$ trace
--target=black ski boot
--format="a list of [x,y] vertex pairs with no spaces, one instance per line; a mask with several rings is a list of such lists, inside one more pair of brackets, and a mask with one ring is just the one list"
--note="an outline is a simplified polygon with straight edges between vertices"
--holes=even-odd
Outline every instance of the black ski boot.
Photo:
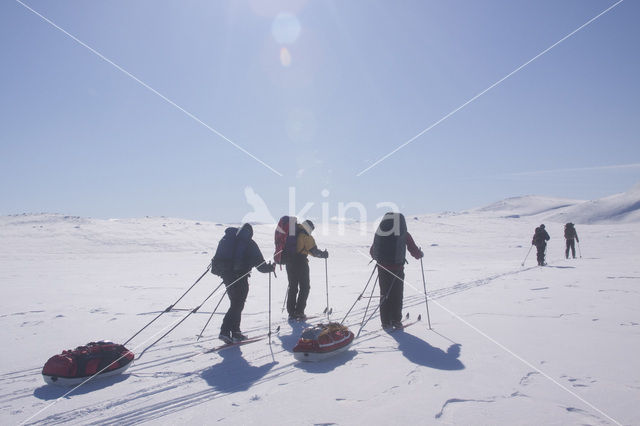
[[227,332],[221,331],[218,337],[219,339],[228,344],[233,343],[233,338],[232,340],[231,332]]
[[248,339],[248,337],[240,332],[241,331],[237,331],[232,333],[232,341],[235,343],[243,341]]

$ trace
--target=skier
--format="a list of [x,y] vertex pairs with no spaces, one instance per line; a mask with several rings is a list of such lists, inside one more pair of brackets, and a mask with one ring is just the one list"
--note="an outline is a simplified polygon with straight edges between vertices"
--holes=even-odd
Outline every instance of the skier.
[[537,257],[538,265],[542,266],[546,265],[545,260],[546,242],[551,238],[545,229],[545,225],[541,224],[540,226],[535,229],[534,235],[532,239],[532,245],[535,245],[537,249]]
[[286,263],[286,269],[289,283],[287,299],[287,309],[289,316],[289,320],[299,320],[303,321],[307,318],[305,312],[306,304],[310,289],[310,283],[308,259],[308,255],[319,258],[328,258],[328,250],[321,251],[317,248],[316,243],[311,234],[314,229],[314,225],[309,219],[300,224],[296,225],[297,230],[296,245],[296,253],[292,256],[287,256]]
[[239,342],[248,338],[240,331],[241,316],[249,290],[248,278],[253,267],[257,268],[260,273],[272,273],[275,269],[275,264],[266,263],[259,248],[253,239],[253,227],[246,222],[239,229],[233,228],[227,228],[225,235],[219,244],[212,262],[212,269],[221,276],[225,285],[230,302],[230,306],[224,317],[218,337],[226,343]]
[[565,226],[564,234],[566,241],[566,245],[565,256],[568,260],[569,256],[569,252],[571,249],[573,259],[577,258],[576,257],[575,244],[576,240],[579,244],[579,239],[575,227],[573,223],[567,223]]
[[423,252],[417,247],[412,237],[407,231],[406,220],[402,214],[389,212],[385,214],[377,229],[370,251],[371,256],[377,263],[378,274],[380,289],[380,317],[383,329],[402,328],[402,317],[405,257],[407,248],[414,258],[419,259],[424,256]]

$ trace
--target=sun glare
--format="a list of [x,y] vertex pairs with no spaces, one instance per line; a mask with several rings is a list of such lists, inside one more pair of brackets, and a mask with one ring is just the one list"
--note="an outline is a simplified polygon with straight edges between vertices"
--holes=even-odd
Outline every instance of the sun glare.
[[283,12],[278,14],[275,18],[272,24],[272,34],[275,40],[280,44],[293,44],[299,37],[301,30],[301,26],[299,21],[296,16],[290,13]]

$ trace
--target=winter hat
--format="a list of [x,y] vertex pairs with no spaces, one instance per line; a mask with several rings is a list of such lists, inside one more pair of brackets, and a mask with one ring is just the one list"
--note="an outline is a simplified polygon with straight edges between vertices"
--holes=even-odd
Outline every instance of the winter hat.
[[312,221],[308,220],[305,220],[302,224],[302,225],[307,232],[308,233],[310,234],[315,228],[315,227]]
[[543,224],[541,224],[540,227],[541,229],[545,229],[545,225]]

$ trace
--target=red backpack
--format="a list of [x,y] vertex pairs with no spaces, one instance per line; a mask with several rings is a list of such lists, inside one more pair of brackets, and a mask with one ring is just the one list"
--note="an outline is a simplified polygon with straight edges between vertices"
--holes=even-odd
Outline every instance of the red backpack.
[[291,257],[296,254],[297,232],[297,218],[293,216],[284,216],[280,218],[274,236],[275,247],[274,260],[276,264],[282,264],[286,263],[287,257]]

